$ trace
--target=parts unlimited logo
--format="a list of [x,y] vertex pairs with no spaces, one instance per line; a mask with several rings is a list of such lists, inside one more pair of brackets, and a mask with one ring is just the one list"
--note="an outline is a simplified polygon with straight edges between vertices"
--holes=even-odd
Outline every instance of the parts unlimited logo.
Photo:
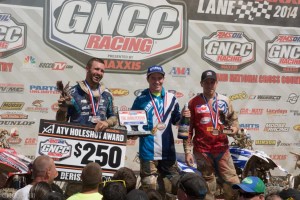
[[253,63],[256,59],[256,45],[255,41],[248,38],[243,32],[225,31],[218,31],[211,34],[210,36],[202,38],[202,50],[201,55],[204,60],[216,68],[220,70],[236,71],[240,70]]
[[169,4],[166,0],[164,5],[161,0],[159,5],[154,1],[143,1],[148,3],[145,4],[126,1],[98,0],[71,0],[67,1],[63,0],[46,0],[44,11],[45,26],[44,27],[44,39],[46,44],[55,49],[84,68],[86,61],[91,56],[104,58],[107,72],[142,74],[146,72],[147,67],[155,63],[160,65],[169,61],[184,53],[187,49],[187,16],[186,7],[184,3]]
[[27,28],[26,24],[21,23],[17,22],[17,20],[12,17],[11,14],[5,13],[0,13],[0,27],[1,31],[0,40],[0,58],[5,58],[22,50],[26,48],[26,38]]
[[266,64],[267,64],[273,67],[280,72],[285,73],[299,73],[300,71],[300,35],[278,35],[271,41],[267,41],[266,44],[265,60]]

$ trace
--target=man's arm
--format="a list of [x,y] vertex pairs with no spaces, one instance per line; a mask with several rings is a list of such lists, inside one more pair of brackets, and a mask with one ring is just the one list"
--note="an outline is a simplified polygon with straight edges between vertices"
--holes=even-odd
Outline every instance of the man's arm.
[[193,166],[194,164],[194,159],[192,153],[192,142],[194,126],[193,127],[194,116],[194,112],[191,104],[190,102],[188,107],[189,109],[190,119],[190,123],[189,134],[188,139],[184,139],[183,142],[183,146],[185,155],[185,159],[186,163],[190,166]]
[[233,106],[231,101],[229,100],[228,104],[229,106],[229,110],[228,115],[231,116],[231,120],[230,118],[232,124],[231,125],[232,132],[233,134],[237,134],[239,130],[239,125],[238,116],[236,112],[234,111]]

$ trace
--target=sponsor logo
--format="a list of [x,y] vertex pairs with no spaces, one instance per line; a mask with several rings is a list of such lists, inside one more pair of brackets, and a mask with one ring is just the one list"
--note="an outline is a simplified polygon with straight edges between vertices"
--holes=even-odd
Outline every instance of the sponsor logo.
[[23,63],[22,70],[35,70],[36,68],[36,61],[35,57],[31,56],[25,56],[24,59]]
[[0,93],[23,93],[24,91],[24,84],[20,84],[8,83],[0,83]]
[[39,64],[39,68],[44,68],[48,69],[57,70],[63,71],[65,69],[71,69],[74,67],[71,65],[67,65],[67,63],[65,62],[56,62],[54,63],[41,63]]
[[37,143],[37,139],[35,138],[26,138],[24,144],[25,145],[36,145]]
[[248,99],[248,97],[247,93],[243,91],[244,92],[239,93],[229,96],[229,99],[232,101],[240,99],[240,100],[247,99]]
[[277,146],[283,146],[287,147],[294,146],[300,147],[300,142],[293,143],[289,143],[283,142],[280,140],[277,141]]
[[28,119],[28,115],[26,114],[14,112],[10,112],[6,113],[0,114],[1,119]]
[[190,75],[191,69],[186,67],[174,67],[170,70],[169,74],[173,76],[174,77],[185,77]]
[[277,141],[275,140],[255,140],[255,145],[276,145]]
[[206,124],[210,122],[211,120],[211,118],[209,117],[203,117],[202,119],[201,117],[200,123],[202,124]]
[[120,111],[129,111],[131,109],[125,105],[121,105],[119,108]]
[[258,124],[240,124],[240,128],[247,129],[245,130],[252,131],[259,131],[259,129],[260,125]]
[[294,116],[300,116],[300,111],[298,110],[290,110],[291,114],[292,112]]
[[7,140],[8,143],[11,144],[20,144],[22,140],[19,136],[19,132],[17,128],[12,128],[11,131],[10,136]]
[[293,93],[289,94],[289,96],[287,100],[287,102],[291,103],[289,104],[294,104],[298,101],[299,95],[294,94],[296,93]]
[[59,108],[57,101],[56,103],[52,104],[51,107],[52,111],[57,112]]
[[300,131],[300,124],[296,124],[298,125],[294,125],[293,128],[294,130],[299,131]]
[[0,16],[0,27],[1,31],[0,42],[0,58],[5,58],[22,50],[26,48],[27,27],[26,24],[20,23],[8,13],[1,13]]
[[61,92],[57,91],[57,87],[55,86],[46,86],[34,85],[30,85],[30,93],[46,94],[61,94],[59,93]]
[[139,90],[135,90],[134,93],[135,96],[140,96],[143,90],[144,92],[144,89],[137,89]]
[[255,108],[250,109],[248,108],[244,108],[240,109],[240,110],[239,114],[248,115],[261,115],[263,114],[263,110],[265,109]]
[[265,59],[266,63],[267,64],[273,67],[280,72],[285,73],[296,73],[300,72],[300,66],[299,68],[300,60],[300,35],[278,35],[271,41],[267,41],[266,44],[266,55]]
[[184,94],[175,90],[169,90],[167,91],[175,95],[176,98],[180,98],[184,96]]
[[[0,63],[0,71],[3,72],[12,72],[12,69],[13,63],[1,62]],[[1,40],[0,43],[1,45]]]
[[199,113],[209,113],[209,109],[208,106],[204,105],[196,105],[196,112]]
[[281,98],[281,96],[267,95],[257,95],[257,100],[262,101],[279,101]]
[[25,111],[30,112],[37,112],[44,113],[48,113],[48,108],[44,107],[42,107],[42,103],[45,101],[42,100],[36,100],[32,102],[32,106],[34,107],[27,107],[25,110]]
[[[145,73],[148,67],[155,63],[160,65],[171,60],[185,52],[187,48],[187,25],[186,8],[184,3],[169,4],[168,1],[162,2],[158,5],[153,1],[149,1],[145,4],[126,1],[96,0],[85,1],[77,0],[66,1],[64,0],[47,0],[45,4],[45,8],[44,16],[45,22],[44,39],[46,44],[55,49],[81,66],[85,66],[87,58],[91,56],[104,58],[107,72]],[[75,58],[74,53],[77,55]]]
[[111,88],[109,89],[113,96],[127,96],[129,94],[129,90],[118,88]]
[[274,155],[269,155],[269,157],[273,160],[286,160],[288,156],[286,155],[272,154]]
[[278,109],[266,109],[266,113],[269,115],[287,115],[288,110]]
[[201,45],[202,50],[201,55],[204,60],[211,65],[220,70],[238,71],[255,62],[256,56],[255,49],[256,49],[255,45],[255,41],[248,38],[243,32],[225,31],[218,31],[213,33],[208,37],[203,37],[202,40],[202,47]]
[[267,123],[265,126],[264,131],[267,132],[287,132],[289,131],[289,127],[286,127],[286,123]]
[[62,139],[50,138],[46,140],[41,142],[40,141],[39,150],[39,154],[42,155],[47,155],[54,159],[54,160],[59,161],[63,160],[70,157],[71,155],[72,146],[67,143],[66,140]]
[[28,120],[24,121],[26,120],[22,121],[18,121],[14,120],[14,121],[12,120],[8,121],[4,121],[0,120],[0,125],[13,126],[30,126],[36,123],[34,122],[36,121],[26,121]]
[[23,102],[3,102],[0,108],[2,110],[21,110],[23,107],[25,103]]

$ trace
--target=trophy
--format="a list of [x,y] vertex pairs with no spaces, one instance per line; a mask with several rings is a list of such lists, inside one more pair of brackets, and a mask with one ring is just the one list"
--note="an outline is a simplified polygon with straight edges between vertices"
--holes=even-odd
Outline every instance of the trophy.
[[226,116],[225,115],[223,111],[219,111],[220,115],[219,114],[220,120],[223,123],[224,127],[222,131],[222,133],[226,134],[230,134],[228,135],[232,134],[232,130],[231,127],[233,123],[234,119],[233,118],[234,112],[231,113]]
[[64,86],[62,81],[57,81],[56,86],[57,86],[57,90],[61,93],[61,98],[63,98],[66,100],[62,102],[60,106],[63,107],[69,107],[67,106],[71,105],[71,100],[70,89],[69,84],[70,82],[67,83],[66,86]]

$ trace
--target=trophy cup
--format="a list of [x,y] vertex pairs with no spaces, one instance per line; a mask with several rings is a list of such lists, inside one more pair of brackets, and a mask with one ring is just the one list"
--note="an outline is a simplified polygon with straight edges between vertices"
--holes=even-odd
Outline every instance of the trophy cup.
[[220,115],[219,114],[220,120],[223,123],[224,127],[222,131],[223,134],[227,134],[228,135],[233,134],[231,127],[233,123],[234,120],[233,119],[234,112],[231,113],[226,116],[225,115],[223,111],[219,111]]
[[63,81],[57,81],[56,86],[57,86],[57,90],[61,93],[61,97],[65,99],[65,101],[63,101],[61,107],[69,107],[67,106],[71,105],[71,100],[70,89],[69,84],[70,82],[67,83],[65,87],[62,82]]

